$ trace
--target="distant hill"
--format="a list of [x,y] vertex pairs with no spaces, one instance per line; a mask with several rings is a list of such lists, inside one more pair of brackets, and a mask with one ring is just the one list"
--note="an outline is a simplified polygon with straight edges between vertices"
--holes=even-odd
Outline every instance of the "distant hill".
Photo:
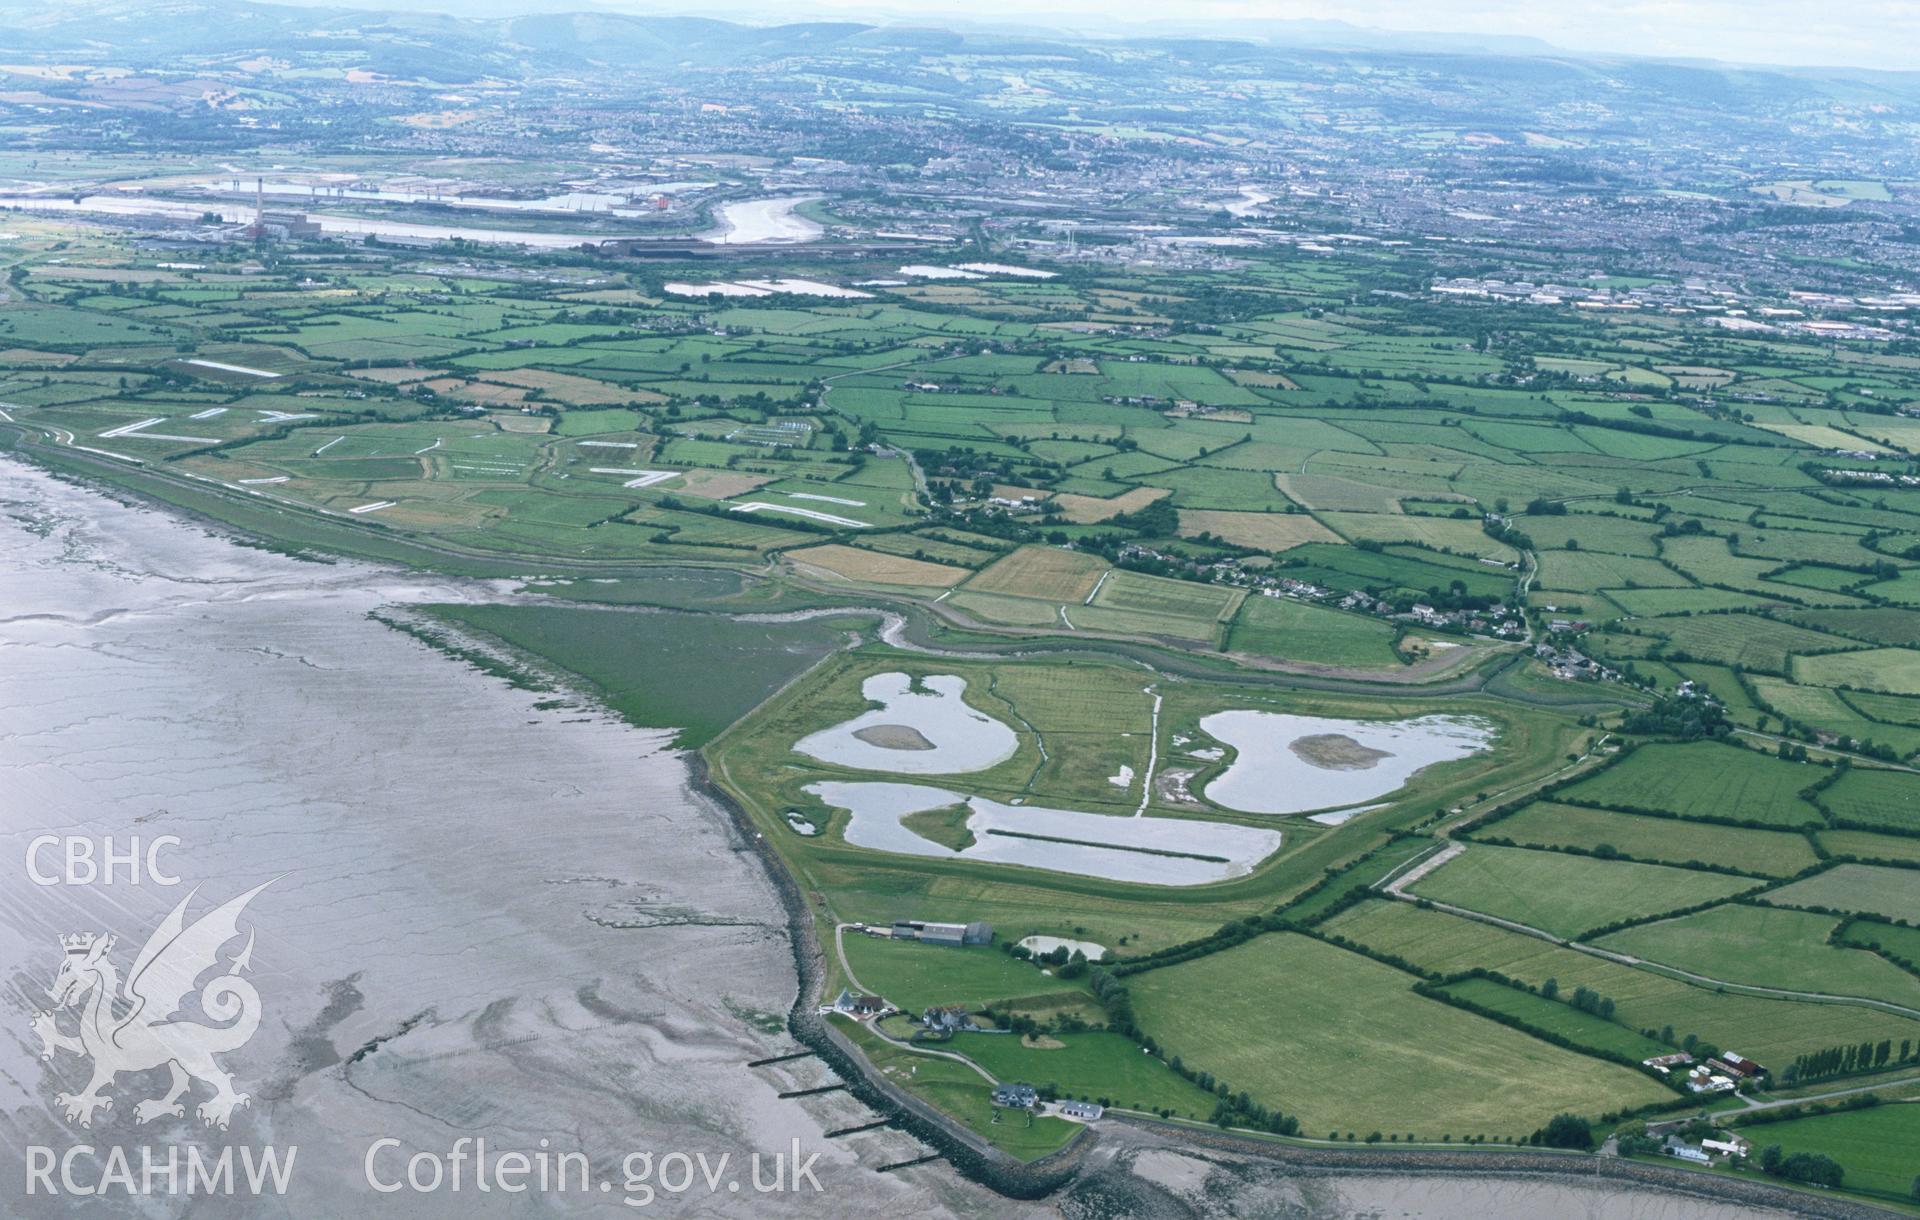
[[[1125,27],[1125,37],[1079,37],[1009,24],[942,26],[825,21],[759,26],[715,19],[564,10],[580,0],[530,0],[536,11],[510,16],[455,16],[432,12],[279,5],[243,0],[85,0],[49,7],[38,0],[0,0],[0,30],[9,55],[173,70],[261,53],[295,62],[359,68],[400,78],[455,83],[488,77],[531,80],[589,70],[646,72],[656,77],[810,63],[841,79],[898,79],[932,57],[963,54],[989,59],[1037,58],[1070,65],[1089,78],[1131,88],[1156,71],[1232,71],[1303,80],[1363,64],[1472,90],[1484,117],[1511,101],[1516,116],[1542,105],[1596,105],[1630,111],[1653,107],[1775,110],[1800,104],[1920,103],[1920,74],[1733,66],[1706,62],[1575,55],[1530,37],[1376,31],[1338,21],[1253,21],[1224,27],[1172,21]],[[949,72],[938,81],[922,71],[915,83],[964,95]],[[494,0],[494,9],[529,7],[528,0]]]

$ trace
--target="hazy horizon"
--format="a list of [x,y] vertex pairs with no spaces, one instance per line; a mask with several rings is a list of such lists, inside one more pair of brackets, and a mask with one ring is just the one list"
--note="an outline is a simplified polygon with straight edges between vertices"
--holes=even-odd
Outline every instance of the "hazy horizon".
[[1734,63],[1920,72],[1920,5],[1896,0],[1870,0],[1841,9],[1804,0],[1561,0],[1545,5],[1508,0],[1456,0],[1450,3],[1414,5],[1398,0],[1354,0],[1339,6],[1313,0],[1192,0],[1174,13],[1139,14],[1135,6],[1110,0],[1056,0],[1043,14],[1011,0],[976,0],[961,11],[881,0],[818,0],[776,8],[754,0],[728,0],[706,5],[640,0],[285,0],[297,4],[493,16],[543,12],[604,11],[660,16],[702,16],[764,25],[821,19],[954,26],[1015,25],[1094,37],[1173,31],[1258,37],[1260,22],[1328,22],[1389,34],[1538,39],[1568,53],[1706,59]]

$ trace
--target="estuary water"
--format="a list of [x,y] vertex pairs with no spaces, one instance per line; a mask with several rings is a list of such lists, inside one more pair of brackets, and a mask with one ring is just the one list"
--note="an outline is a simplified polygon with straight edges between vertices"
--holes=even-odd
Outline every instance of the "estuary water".
[[762,242],[785,243],[816,240],[824,233],[823,227],[796,211],[801,205],[821,199],[821,195],[789,195],[728,202],[717,209],[715,227],[698,235],[704,240],[724,245],[749,244]]
[[[0,457],[0,1214],[11,1216],[445,1216],[628,1214],[627,1154],[731,1156],[715,1193],[699,1180],[667,1213],[815,1215],[874,1209],[928,1214],[978,1194],[939,1166],[883,1176],[874,1168],[924,1151],[898,1131],[825,1141],[823,1131],[874,1117],[845,1094],[782,1100],[777,1093],[833,1082],[817,1059],[752,1069],[747,1061],[797,1050],[780,1025],[797,987],[782,911],[764,872],[721,813],[689,788],[689,768],[667,739],[482,675],[365,616],[383,604],[485,597],[488,588],[348,563],[321,566],[241,546],[157,511],[123,505]],[[90,1058],[61,1049],[45,1060],[35,1031],[71,933],[117,936],[108,958],[124,979],[148,936],[192,889],[188,920],[266,882],[237,920],[261,1016],[256,1034],[218,1059],[249,1099],[223,1131],[195,1120],[214,1088],[195,1081],[175,1115],[137,1123],[135,1104],[168,1091],[165,1068],[128,1072],[103,1090],[113,1104],[79,1127],[58,1097],[86,1090]],[[142,1150],[298,1148],[285,1195],[191,1198],[107,1190],[104,1199],[22,1192],[35,1159],[84,1147],[73,1166],[80,1187],[99,1185],[117,1147],[140,1176]],[[461,1138],[485,1138],[490,1153],[584,1152],[592,1165],[588,1191],[477,1194],[469,1153],[463,1191],[451,1193],[447,1157]],[[29,874],[28,848],[41,834],[110,840],[116,852],[166,836],[157,871],[180,880],[38,885]],[[750,1155],[788,1153],[798,1139],[824,1192],[755,1193],[746,1176]],[[416,1151],[440,1160],[443,1188],[418,1194],[405,1182]],[[64,883],[63,847],[37,851],[32,869]],[[214,1024],[191,992],[183,1016]]]
[[[458,238],[480,243],[522,246],[535,249],[566,249],[619,237],[619,233],[586,234],[540,230],[508,230],[409,222],[321,209],[305,213],[327,235],[417,239],[427,241],[445,241]],[[0,210],[109,216],[143,216],[191,222],[211,212],[230,225],[252,221],[255,210],[250,203],[214,200],[192,202],[127,193],[85,195],[87,196],[0,194]],[[803,195],[736,201],[719,207],[716,226],[698,237],[720,245],[803,242],[817,239],[824,231],[821,226],[794,211],[798,206],[822,196]]]
[[[797,985],[778,900],[724,817],[689,787],[688,766],[667,739],[478,673],[365,616],[384,605],[491,597],[491,588],[351,563],[318,566],[241,546],[162,512],[125,505],[0,456],[0,1216],[12,1217],[268,1218],[572,1216],[1111,1216],[1113,1198],[1137,1199],[1134,1216],[1597,1217],[1660,1220],[1764,1214],[1618,1186],[1396,1174],[1346,1179],[1166,1150],[1161,1135],[1104,1123],[1081,1186],[1031,1205],[992,1196],[938,1163],[879,1174],[925,1148],[896,1130],[824,1138],[875,1116],[843,1093],[780,1098],[834,1079],[814,1058],[750,1069],[747,1062],[797,1049],[777,1027]],[[79,1127],[59,1096],[86,1092],[90,1065],[117,1057],[96,1037],[44,1060],[35,1028],[74,933],[118,938],[104,956],[124,977],[152,933],[185,897],[190,920],[260,885],[205,985],[244,951],[260,1023],[218,1061],[247,1099],[223,1130],[195,1120],[214,1089],[191,1081],[180,1113],[137,1122],[137,1106],[168,1091],[165,1069],[128,1070],[103,1090],[113,1104]],[[232,1157],[236,1186],[267,1148],[291,1164],[284,1191],[185,1194],[143,1167],[175,1159]],[[65,867],[59,847],[28,850],[41,835],[109,843],[117,855],[172,835],[137,886],[119,864],[112,884]],[[749,1158],[759,1153],[762,1184],[797,1140],[813,1174],[779,1193],[756,1191]],[[589,1189],[539,1187],[541,1154],[585,1154]],[[190,996],[182,1021],[220,1024]],[[521,1154],[536,1170],[516,1178],[505,1154]],[[479,1160],[489,1163],[491,1190],[476,1188]]]
[[[515,245],[538,249],[563,249],[605,240],[613,234],[594,235],[534,230],[507,230],[417,223],[318,211],[307,214],[325,234],[385,238],[407,238],[438,242],[457,238],[488,244]],[[144,216],[192,222],[209,213],[232,225],[252,221],[256,210],[249,204],[216,201],[188,202],[130,194],[94,195],[82,197],[39,195],[0,195],[0,209],[55,213],[75,213],[104,216]]]

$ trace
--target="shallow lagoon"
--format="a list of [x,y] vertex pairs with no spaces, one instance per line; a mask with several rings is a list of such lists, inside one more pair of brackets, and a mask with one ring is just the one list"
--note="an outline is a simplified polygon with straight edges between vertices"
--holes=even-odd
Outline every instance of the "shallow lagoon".
[[1065,948],[1069,953],[1078,952],[1083,954],[1089,962],[1098,962],[1104,958],[1107,952],[1104,946],[1095,942],[1047,935],[1028,935],[1016,943],[1036,956],[1051,952],[1057,948]]
[[[827,804],[851,813],[843,838],[852,845],[904,854],[1012,864],[1111,880],[1178,886],[1199,885],[1244,875],[1279,848],[1282,835],[1274,831],[1222,823],[1151,817],[1128,818],[1032,806],[1015,806],[930,786],[898,783],[821,781],[805,788]],[[958,851],[924,838],[902,824],[901,818],[914,813],[945,808],[964,802],[970,808],[966,826],[975,837],[974,843]]]
[[1367,721],[1306,716],[1242,709],[1215,713],[1200,720],[1202,730],[1235,750],[1235,758],[1224,773],[1206,785],[1205,796],[1222,807],[1248,813],[1287,814],[1350,807],[1394,792],[1425,767],[1471,756],[1486,749],[1498,731],[1492,722],[1475,717],[1434,714],[1400,721]]
[[902,671],[871,675],[862,683],[862,695],[883,706],[799,740],[793,749],[822,761],[855,769],[919,775],[955,774],[983,770],[1011,757],[1019,740],[1011,727],[965,704],[966,680],[954,675],[935,675],[924,678],[919,691],[912,689],[912,679]]

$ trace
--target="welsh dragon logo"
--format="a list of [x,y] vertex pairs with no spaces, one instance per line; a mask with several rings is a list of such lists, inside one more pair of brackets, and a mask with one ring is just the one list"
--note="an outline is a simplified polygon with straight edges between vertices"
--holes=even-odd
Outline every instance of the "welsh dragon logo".
[[[189,893],[156,928],[138,954],[124,984],[109,957],[117,937],[85,933],[60,938],[64,957],[49,992],[55,1009],[37,1015],[31,1025],[43,1043],[42,1058],[50,1059],[60,1049],[92,1060],[92,1076],[84,1091],[55,1095],[69,1120],[91,1128],[96,1112],[114,1104],[103,1092],[121,1073],[139,1073],[166,1065],[171,1081],[162,1096],[139,1102],[133,1110],[138,1123],[185,1115],[181,1098],[196,1080],[212,1086],[215,1096],[197,1105],[196,1116],[206,1125],[226,1129],[235,1110],[249,1103],[214,1058],[242,1047],[258,1029],[262,1007],[256,989],[240,975],[250,967],[253,934],[220,973],[198,990],[200,1009],[215,1025],[182,1018],[181,1005],[202,975],[221,966],[220,951],[240,934],[238,916],[268,882],[234,898],[187,925],[185,912],[195,893]],[[57,1015],[63,1008],[81,1012],[77,1035],[61,1032]]]

